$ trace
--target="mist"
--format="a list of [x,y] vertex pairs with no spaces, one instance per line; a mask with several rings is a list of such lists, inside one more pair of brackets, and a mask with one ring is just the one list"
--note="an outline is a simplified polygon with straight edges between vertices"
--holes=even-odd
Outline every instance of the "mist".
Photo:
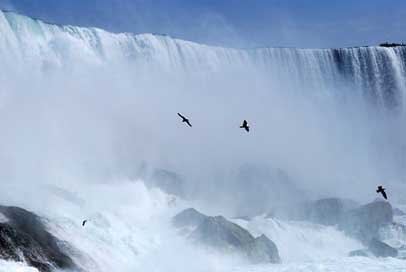
[[[140,178],[140,166],[147,165],[148,169],[164,169],[181,175],[190,196],[208,203],[219,203],[212,210],[235,213],[240,207],[253,205],[262,211],[282,200],[270,192],[261,197],[258,188],[286,187],[285,195],[298,194],[291,199],[336,196],[350,198],[360,202],[367,201],[375,197],[373,188],[380,183],[395,188],[393,198],[399,200],[404,188],[404,159],[396,152],[405,146],[404,130],[400,124],[404,119],[403,107],[394,110],[372,103],[360,94],[362,90],[340,78],[330,83],[328,77],[317,80],[324,75],[314,67],[307,80],[289,67],[282,67],[280,71],[270,70],[246,60],[250,55],[241,50],[213,48],[180,41],[189,59],[181,55],[177,58],[164,49],[148,57],[148,47],[140,47],[133,57],[131,51],[119,52],[113,44],[104,44],[96,51],[77,36],[62,32],[40,42],[41,46],[36,53],[36,44],[27,43],[28,62],[22,64],[24,56],[18,58],[2,55],[11,65],[2,67],[1,138],[3,184],[19,184],[35,195],[38,184],[48,184],[69,187],[69,180],[84,183],[108,183],[123,179]],[[142,42],[155,46],[164,46],[169,38],[148,38]],[[248,174],[241,178],[241,172],[244,167],[263,174],[260,182]],[[178,120],[177,111],[192,119],[193,128],[186,127]],[[244,118],[253,126],[249,134],[238,127]],[[223,61],[223,55],[231,57],[236,61]],[[287,183],[276,173],[281,173],[289,179]],[[203,54],[194,56],[193,50],[202,50]],[[240,199],[234,197],[236,192],[243,192]],[[253,190],[246,190],[256,183]]]
[[[158,35],[113,34],[99,29],[51,25],[16,14],[1,11],[0,16],[0,138],[0,197],[4,205],[14,205],[31,210],[46,218],[48,228],[59,238],[70,243],[69,251],[76,262],[89,271],[169,270],[178,271],[223,271],[235,266],[244,268],[247,262],[241,257],[203,249],[183,239],[170,224],[171,218],[181,210],[192,206],[209,215],[224,215],[230,218],[247,215],[255,217],[254,221],[242,223],[258,236],[264,233],[276,241],[284,260],[290,262],[337,258],[361,245],[332,227],[316,228],[280,221],[267,221],[259,216],[266,214],[276,207],[293,206],[307,201],[328,197],[347,198],[359,203],[372,202],[376,197],[375,186],[384,185],[393,203],[404,204],[405,183],[406,139],[404,101],[405,74],[404,49],[371,47],[333,50],[269,48],[244,50],[209,46]],[[158,170],[179,182],[169,185],[181,187],[182,195],[173,195],[154,183]],[[193,127],[186,126],[177,115],[178,111],[189,118]],[[245,118],[251,127],[250,133],[239,128]],[[83,219],[90,220],[85,229],[80,226]],[[303,241],[302,237],[311,237],[311,242]]]

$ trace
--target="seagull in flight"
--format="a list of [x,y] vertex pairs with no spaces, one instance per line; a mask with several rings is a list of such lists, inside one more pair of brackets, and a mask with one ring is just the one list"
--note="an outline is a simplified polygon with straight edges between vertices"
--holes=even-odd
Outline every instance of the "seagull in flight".
[[82,225],[82,227],[84,227],[87,221],[88,220],[83,220]]
[[182,119],[182,122],[186,122],[190,127],[192,127],[191,123],[189,121],[189,119],[188,119],[179,113],[177,113],[179,117],[183,118]]
[[248,123],[246,120],[245,121],[244,119],[242,126],[241,124],[240,128],[244,128],[248,133],[249,131],[250,126],[249,128]]
[[385,188],[381,187],[383,186],[378,186],[378,190],[376,190],[377,193],[381,193],[384,198],[387,199],[387,195],[385,191]]

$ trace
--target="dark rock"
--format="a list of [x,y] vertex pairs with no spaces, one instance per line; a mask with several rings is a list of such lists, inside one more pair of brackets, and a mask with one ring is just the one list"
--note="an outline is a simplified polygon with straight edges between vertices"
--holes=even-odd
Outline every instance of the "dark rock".
[[207,216],[203,214],[192,208],[188,208],[175,216],[172,221],[173,221],[173,224],[177,227],[196,227],[202,223],[207,217]]
[[368,246],[369,251],[375,256],[378,257],[396,257],[398,254],[398,250],[377,239],[374,238],[369,241]]
[[393,47],[406,46],[406,44],[395,43],[391,43],[385,42],[386,43],[382,43],[378,46],[383,47]]
[[10,207],[0,206],[0,213],[4,215],[9,221],[0,223],[0,257],[7,260],[21,261],[25,261],[30,265],[37,268],[40,271],[48,272],[55,268],[67,269],[76,267],[72,259],[61,250],[60,245],[63,243],[49,233],[39,217],[33,213],[17,207]]
[[266,262],[271,262],[276,263],[280,262],[278,250],[275,244],[264,235],[257,238],[255,238],[246,230],[240,226],[227,220],[222,216],[206,216],[193,209],[187,209],[174,217],[173,222],[177,227],[196,227],[190,234],[189,239],[220,250],[239,253],[248,257],[253,263]]
[[358,239],[364,242],[368,242],[374,238],[378,238],[378,233],[380,228],[384,226],[393,222],[393,214],[391,205],[387,202],[383,201],[379,201],[377,202],[373,202],[362,206],[358,208],[345,213],[339,224],[339,228],[349,235]]
[[251,247],[247,250],[248,254],[252,261],[258,263],[265,262],[276,263],[280,263],[281,261],[280,259],[278,250],[275,244],[266,236],[262,234],[262,235],[256,238],[255,239],[252,247]]

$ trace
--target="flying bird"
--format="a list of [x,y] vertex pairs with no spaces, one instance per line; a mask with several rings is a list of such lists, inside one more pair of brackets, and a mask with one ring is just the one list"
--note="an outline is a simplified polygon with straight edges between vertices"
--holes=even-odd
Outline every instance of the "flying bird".
[[182,118],[182,122],[186,122],[190,127],[192,127],[191,123],[189,121],[189,119],[188,119],[179,113],[177,113],[179,117],[180,116]]
[[248,133],[249,131],[250,126],[249,128],[248,123],[246,120],[245,121],[244,119],[242,126],[241,124],[240,128],[244,128]]
[[385,191],[385,188],[381,187],[383,186],[378,186],[378,190],[376,190],[377,193],[381,193],[384,198],[387,199],[387,195]]
[[82,225],[82,227],[84,227],[87,221],[88,220],[83,220]]

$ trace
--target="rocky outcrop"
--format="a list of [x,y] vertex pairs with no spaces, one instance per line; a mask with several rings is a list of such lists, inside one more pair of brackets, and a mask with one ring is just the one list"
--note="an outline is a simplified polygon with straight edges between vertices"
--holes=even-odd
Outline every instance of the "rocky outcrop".
[[66,269],[75,268],[75,265],[71,258],[61,250],[62,241],[59,240],[47,231],[39,216],[18,207],[10,207],[0,206],[0,211],[3,219],[0,224],[0,257],[7,260],[20,261],[25,261],[30,265],[37,268],[40,272],[48,272],[56,268]]
[[240,226],[227,220],[222,216],[207,216],[200,213],[193,209],[187,209],[174,217],[173,222],[176,227],[194,227],[193,231],[187,237],[192,240],[213,248],[227,252],[235,253],[239,253],[249,258],[254,263],[261,263],[266,262],[279,263],[280,259],[277,247],[273,242],[264,235],[255,238],[246,230]]

